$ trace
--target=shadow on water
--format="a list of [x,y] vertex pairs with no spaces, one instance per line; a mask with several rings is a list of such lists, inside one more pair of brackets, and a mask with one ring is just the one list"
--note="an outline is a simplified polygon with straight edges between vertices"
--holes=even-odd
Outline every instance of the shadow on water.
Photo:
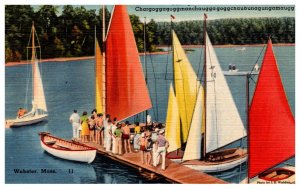
[[[93,163],[89,164],[66,160],[58,158],[44,151],[42,156],[48,157],[47,164],[50,165],[50,168],[58,168],[61,174],[65,173],[72,177],[72,181],[75,183],[94,184],[129,184],[162,183],[169,183],[168,181],[161,179],[152,180],[148,179],[142,175],[138,170],[125,165],[106,157],[102,156],[98,154],[97,155]],[[62,183],[71,183],[66,180],[66,181]]]
[[138,184],[145,183],[149,184],[164,183],[162,184],[171,183],[163,179],[157,179],[151,180],[143,176],[141,172],[137,169],[128,166],[106,157],[99,155],[97,155],[97,156],[93,163],[91,164],[95,170],[96,173],[97,183],[99,183],[116,184],[114,183],[123,184],[132,184],[130,183]]

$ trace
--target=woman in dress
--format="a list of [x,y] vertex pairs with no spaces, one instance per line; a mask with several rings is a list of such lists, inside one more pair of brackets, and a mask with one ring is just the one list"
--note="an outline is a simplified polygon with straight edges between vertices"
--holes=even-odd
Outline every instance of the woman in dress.
[[88,142],[89,137],[90,133],[89,127],[88,124],[88,118],[87,113],[85,110],[80,118],[80,121],[82,129],[81,134],[83,143],[84,142]]

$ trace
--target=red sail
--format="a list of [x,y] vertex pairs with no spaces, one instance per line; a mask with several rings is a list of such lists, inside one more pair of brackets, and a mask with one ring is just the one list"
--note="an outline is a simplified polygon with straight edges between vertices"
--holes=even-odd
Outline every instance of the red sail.
[[146,110],[152,107],[151,102],[145,80],[141,63],[140,64],[139,54],[137,48],[128,13],[127,12],[126,6],[116,5],[114,9],[110,24],[106,42],[106,113],[110,114],[112,118],[117,117],[118,120],[122,120],[129,117]]
[[271,39],[269,40],[261,68],[249,113],[249,166],[248,177],[252,178],[258,175],[258,174],[279,164],[285,160],[295,155],[295,121],[289,106],[285,92],[282,83],[279,71],[277,67],[276,60],[273,52]]

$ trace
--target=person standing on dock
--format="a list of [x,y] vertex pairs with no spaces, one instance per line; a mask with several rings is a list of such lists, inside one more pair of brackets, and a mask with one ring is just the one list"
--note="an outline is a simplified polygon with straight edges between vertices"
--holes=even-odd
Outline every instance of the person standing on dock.
[[104,137],[103,133],[104,129],[103,124],[103,114],[101,113],[96,115],[98,116],[97,117],[95,123],[96,121],[96,138],[95,136],[96,140],[96,143],[102,145],[103,147],[104,143],[104,139],[103,137]]
[[138,144],[140,145],[141,156],[142,164],[143,164],[147,163],[145,161],[145,157],[147,149],[146,150],[147,140],[145,136],[145,133],[143,132],[140,136],[138,140]]
[[89,118],[89,122],[88,125],[89,123],[90,136],[90,140],[91,142],[95,142],[95,130],[96,124],[94,115],[91,115],[90,120]]
[[134,127],[135,134],[133,142],[134,142],[134,148],[135,152],[138,152],[140,148],[140,144],[139,146],[138,141],[140,137],[141,131],[141,127],[139,126],[139,122],[136,122],[135,125],[135,129]]
[[122,155],[122,135],[121,124],[119,124],[121,123],[117,124],[117,128],[114,132],[115,139],[117,140],[115,140],[116,146],[115,144],[116,148],[116,154],[121,155]]
[[82,129],[82,134],[81,134],[83,139],[81,140],[84,142],[88,142],[90,133],[89,134],[88,118],[87,113],[85,110],[80,118],[80,121]]
[[115,133],[116,128],[117,130],[117,118],[114,118],[114,120],[112,124],[111,130],[112,136],[112,152],[113,154],[117,154],[117,147],[116,136],[114,135]]
[[158,138],[156,143],[157,143],[158,148],[157,149],[155,156],[154,155],[155,162],[154,166],[156,167],[158,164],[159,157],[162,156],[162,170],[165,170],[165,159],[168,146],[169,143],[168,142],[164,136],[165,131],[163,129],[161,130],[160,130]]
[[[157,149],[157,143],[156,143],[158,139],[159,133],[159,129],[156,127],[154,130],[154,132],[152,132],[151,139],[153,144],[152,151],[152,157],[153,165],[155,165],[155,161],[156,161],[155,157]],[[159,156],[157,161],[159,164],[160,159],[159,161]]]
[[106,152],[111,152],[112,140],[112,123],[110,119],[107,121],[107,123],[105,136],[106,140],[105,147],[106,148]]
[[107,131],[109,127],[108,120],[110,120],[110,116],[111,115],[107,114],[106,113],[105,118],[103,121],[104,133],[104,143],[103,147],[106,148],[106,144],[108,136],[107,133],[108,135],[108,131]]
[[[130,134],[129,121],[126,121],[125,124],[123,123],[121,124],[124,124],[124,126],[122,126],[122,134],[123,132],[122,136],[124,141],[124,147],[125,153],[132,153],[130,142]],[[128,150],[129,148],[129,152]]]
[[78,113],[77,114],[77,110],[74,110],[69,119],[70,123],[72,124],[73,134],[73,139],[78,139],[79,137],[80,120],[80,117]]

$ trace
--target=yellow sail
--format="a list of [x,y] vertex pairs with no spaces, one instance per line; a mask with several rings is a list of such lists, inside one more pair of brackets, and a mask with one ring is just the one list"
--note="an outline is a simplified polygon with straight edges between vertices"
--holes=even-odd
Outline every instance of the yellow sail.
[[167,141],[168,139],[169,145],[168,152],[171,152],[176,150],[180,148],[181,147],[180,128],[180,119],[179,114],[178,105],[172,84],[171,83],[170,88],[169,97],[167,115],[166,122],[166,126],[165,131]]
[[102,84],[103,86],[102,70],[103,66],[101,65],[103,64],[102,59],[101,49],[100,49],[98,41],[96,39],[96,43],[95,48],[96,48],[95,53],[95,100],[96,108],[98,113],[103,113],[103,98],[102,93],[103,89]]
[[174,78],[175,88],[175,92],[178,103],[179,110],[181,122],[181,132],[182,142],[184,143],[187,141],[188,133],[190,127],[191,121],[193,115],[196,99],[197,94],[197,90],[199,87],[199,81],[197,81],[197,76],[192,67],[179,41],[177,36],[173,30],[172,32],[173,46]]

